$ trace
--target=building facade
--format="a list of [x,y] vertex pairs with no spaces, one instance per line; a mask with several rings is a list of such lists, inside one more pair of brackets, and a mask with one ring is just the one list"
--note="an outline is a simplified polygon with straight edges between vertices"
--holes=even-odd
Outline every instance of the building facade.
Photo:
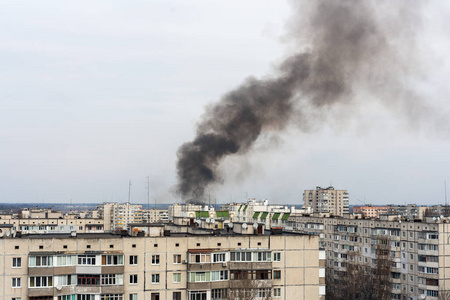
[[305,190],[303,194],[303,207],[308,208],[315,213],[330,213],[336,216],[342,216],[349,213],[349,195],[347,190],[336,190],[331,185],[330,187],[324,188],[318,187],[314,190]]
[[373,219],[337,218],[326,217],[297,216],[291,215],[290,219],[297,230],[307,233],[317,233],[320,238],[320,246],[326,250],[327,282],[343,275],[349,263],[354,263],[372,268],[376,267],[380,242],[385,240],[388,245],[386,249],[392,264],[390,271],[390,279],[392,284],[391,299],[417,300],[421,299],[434,300],[441,299],[438,294],[450,296],[450,227],[447,219],[427,218],[423,222],[405,221],[398,217],[389,219]]
[[356,214],[360,214],[365,217],[374,218],[378,218],[383,214],[387,214],[388,211],[387,206],[378,206],[366,205],[364,206],[353,206],[353,213]]
[[140,223],[143,221],[142,216],[142,205],[138,204],[131,204],[128,202],[124,203],[110,202],[105,202],[97,207],[99,217],[103,219],[104,223],[105,231],[113,231],[119,229],[127,229],[128,223]]
[[325,283],[324,257],[318,249],[318,237],[313,235],[280,233],[259,235],[231,234],[212,235],[208,232],[168,234],[164,227],[154,226],[142,236],[125,236],[110,234],[46,235],[30,235],[19,238],[0,238],[0,299],[28,300],[163,300],[258,299],[324,299]]

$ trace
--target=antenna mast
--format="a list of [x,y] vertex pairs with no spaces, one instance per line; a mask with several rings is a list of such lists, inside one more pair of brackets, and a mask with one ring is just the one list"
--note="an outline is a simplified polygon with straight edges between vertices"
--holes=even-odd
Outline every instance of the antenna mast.
[[129,188],[128,199],[128,203],[130,203],[131,189],[131,180],[129,180]]

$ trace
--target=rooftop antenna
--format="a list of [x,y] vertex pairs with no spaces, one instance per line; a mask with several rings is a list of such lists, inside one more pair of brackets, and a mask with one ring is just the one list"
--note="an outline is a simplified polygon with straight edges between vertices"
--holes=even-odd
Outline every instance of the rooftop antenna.
[[148,205],[147,209],[150,209],[150,204],[149,189],[149,176],[145,177],[147,178],[147,196],[148,200],[147,198]]
[[128,203],[130,203],[131,189],[131,180],[129,180],[129,188],[128,199]]

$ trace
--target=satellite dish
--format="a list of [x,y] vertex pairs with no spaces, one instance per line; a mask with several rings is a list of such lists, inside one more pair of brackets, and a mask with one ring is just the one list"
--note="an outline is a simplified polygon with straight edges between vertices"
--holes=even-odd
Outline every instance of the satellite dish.
[[6,234],[7,237],[9,237],[11,233],[9,232],[11,231],[7,231]]
[[444,215],[441,215],[440,218],[443,219],[444,217]]
[[256,223],[253,223],[253,228],[256,229],[258,228],[258,223],[254,222]]
[[210,223],[210,219],[209,216],[206,220],[207,223]]
[[433,217],[433,220],[436,221],[436,217]]
[[213,217],[210,221],[211,223],[215,223],[215,219]]
[[57,286],[56,287],[56,288],[58,291],[62,290],[62,286],[59,282]]
[[195,221],[198,226],[201,225],[201,220],[197,220]]
[[228,227],[231,228],[233,228],[234,224],[230,222],[229,224],[228,222]]
[[242,226],[243,229],[247,229],[248,225],[245,223],[243,223]]

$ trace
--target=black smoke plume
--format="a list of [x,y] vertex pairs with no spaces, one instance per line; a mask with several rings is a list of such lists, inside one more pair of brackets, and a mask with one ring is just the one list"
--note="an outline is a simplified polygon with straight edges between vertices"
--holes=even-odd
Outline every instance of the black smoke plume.
[[300,107],[306,107],[316,110],[325,110],[329,107],[350,102],[352,98],[354,86],[365,82],[372,87],[377,85],[384,89],[393,83],[383,85],[394,77],[397,68],[403,68],[401,56],[399,52],[401,47],[411,47],[412,39],[408,37],[416,20],[408,7],[418,5],[416,1],[402,1],[334,0],[314,0],[293,5],[298,14],[289,25],[292,31],[289,37],[297,41],[298,53],[286,58],[279,66],[272,76],[261,79],[249,78],[239,86],[225,95],[219,102],[209,107],[197,127],[195,140],[184,144],[179,148],[177,165],[178,179],[177,191],[186,202],[204,202],[205,189],[211,184],[221,182],[217,171],[222,160],[229,155],[241,155],[247,153],[261,134],[266,131],[282,130],[301,114]]

